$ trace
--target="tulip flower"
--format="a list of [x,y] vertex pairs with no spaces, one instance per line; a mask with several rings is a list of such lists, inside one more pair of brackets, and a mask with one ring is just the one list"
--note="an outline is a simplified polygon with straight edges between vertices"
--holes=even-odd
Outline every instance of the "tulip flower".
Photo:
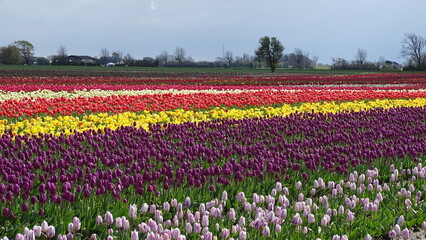
[[409,239],[410,234],[408,229],[406,228],[404,228],[401,232],[401,237],[404,239]]
[[49,238],[53,238],[55,235],[55,227],[51,226],[48,226],[46,232],[46,236]]
[[400,215],[398,219],[396,224],[400,226],[402,226],[403,225],[405,220],[403,215]]
[[105,221],[107,225],[109,225],[113,224],[114,220],[113,216],[108,210],[105,215]]

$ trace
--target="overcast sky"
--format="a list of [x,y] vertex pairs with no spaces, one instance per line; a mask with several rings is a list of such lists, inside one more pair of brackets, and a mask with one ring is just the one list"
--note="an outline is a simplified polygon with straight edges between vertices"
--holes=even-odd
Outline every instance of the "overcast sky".
[[414,33],[426,37],[426,0],[420,0],[190,0],[66,0],[0,0],[0,46],[5,46],[17,40],[27,40],[34,44],[36,56],[47,56],[56,54],[61,45],[65,46],[69,55],[87,55],[99,57],[101,48],[107,48],[110,52],[119,50],[125,54],[130,53],[134,58],[155,57],[165,50],[172,54],[177,46],[183,47],[188,55],[197,60],[212,60],[221,55],[223,50],[233,52],[234,56],[241,56],[244,52],[254,56],[254,50],[258,45],[259,38],[266,35],[277,37],[285,47],[284,53],[291,53],[296,47],[319,57],[319,62],[330,63],[332,57],[342,57],[352,61],[358,48],[367,50],[369,61],[377,61],[380,56],[403,63],[404,59],[398,57],[404,33]]

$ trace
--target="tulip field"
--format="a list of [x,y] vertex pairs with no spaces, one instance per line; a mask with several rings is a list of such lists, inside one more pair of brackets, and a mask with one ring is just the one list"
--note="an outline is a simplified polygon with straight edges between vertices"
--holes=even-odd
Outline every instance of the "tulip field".
[[323,239],[426,239],[426,73],[394,73],[389,74],[278,76],[280,75],[164,77],[0,77],[0,239],[109,239],[205,239]]

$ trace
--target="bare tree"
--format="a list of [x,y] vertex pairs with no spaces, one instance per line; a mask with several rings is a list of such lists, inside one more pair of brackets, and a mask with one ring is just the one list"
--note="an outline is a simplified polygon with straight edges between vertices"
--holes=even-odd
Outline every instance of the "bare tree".
[[294,50],[292,55],[292,60],[295,64],[297,68],[302,68],[304,64],[303,64],[305,60],[305,55],[303,51],[301,49],[297,48],[295,49]]
[[313,67],[316,68],[317,67],[317,63],[319,59],[319,56],[315,55],[313,56],[312,57]]
[[65,46],[61,45],[58,49],[57,52],[57,56],[60,58],[64,58],[68,57],[67,50]]
[[185,58],[186,52],[184,48],[178,46],[178,48],[177,46],[175,50],[175,54],[174,56],[176,61],[178,61],[178,65],[181,66],[181,62],[185,60]]
[[416,63],[416,67],[420,70],[423,60],[423,55],[425,55],[425,53],[423,53],[423,48],[425,47],[426,43],[426,39],[421,36],[417,35],[413,33],[406,33],[404,38],[402,42],[401,56],[410,58],[412,60]]
[[376,64],[379,69],[384,67],[385,65],[385,63],[386,59],[382,56],[380,56],[377,62],[377,64]]
[[355,61],[362,67],[365,62],[366,62],[367,56],[367,51],[365,49],[359,48],[358,47],[357,52],[355,56]]
[[157,56],[157,59],[165,65],[166,65],[168,61],[170,58],[170,57],[167,51],[163,51],[160,55]]
[[61,45],[58,49],[57,51],[57,55],[54,58],[55,64],[63,65],[67,65],[71,63],[69,62],[68,61],[68,57],[67,50],[65,46]]
[[106,58],[110,57],[110,54],[107,48],[102,48],[100,52],[100,57],[102,58]]
[[245,62],[249,62],[252,61],[252,58],[249,54],[245,53],[244,53],[242,57],[242,60],[245,64]]
[[126,66],[131,66],[133,63],[133,65],[135,64],[134,60],[135,61],[133,57],[129,54],[127,54],[123,57],[123,61]]
[[231,66],[231,62],[232,63],[234,59],[233,54],[231,51],[226,51],[224,54],[224,59],[230,69]]

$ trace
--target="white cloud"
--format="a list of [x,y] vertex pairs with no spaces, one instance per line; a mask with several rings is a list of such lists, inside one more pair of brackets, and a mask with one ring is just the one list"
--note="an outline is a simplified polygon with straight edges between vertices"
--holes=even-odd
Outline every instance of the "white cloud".
[[151,1],[150,4],[150,8],[151,10],[155,10],[161,7],[160,6],[156,1]]

